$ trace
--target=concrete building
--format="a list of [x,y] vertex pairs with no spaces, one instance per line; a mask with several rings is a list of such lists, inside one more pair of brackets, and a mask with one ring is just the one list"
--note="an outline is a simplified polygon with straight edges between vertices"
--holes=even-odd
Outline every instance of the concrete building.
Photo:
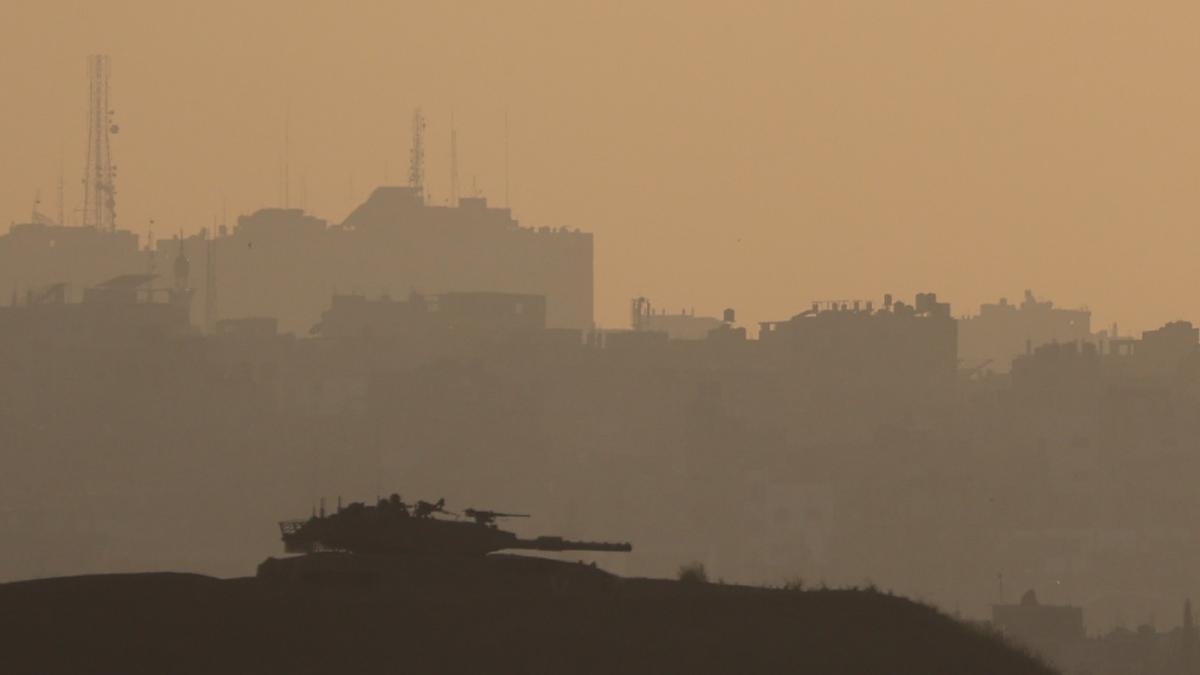
[[1035,592],[1029,589],[1018,604],[997,604],[992,607],[992,625],[1017,644],[1027,647],[1059,668],[1075,662],[1086,638],[1082,608],[1069,605],[1047,605],[1039,603]]
[[1134,356],[1142,374],[1169,376],[1179,372],[1183,364],[1196,355],[1200,344],[1200,330],[1187,321],[1173,321],[1155,330],[1144,331],[1140,342],[1135,347]]
[[188,318],[189,295],[172,289],[152,287],[154,276],[144,274],[129,274],[119,276],[84,290],[82,302],[67,302],[64,283],[52,285],[39,293],[27,293],[22,301],[0,309],[0,351],[7,353],[47,351],[55,347],[69,349],[84,345],[103,348],[127,349],[147,339],[183,336],[192,331]]
[[12,225],[8,233],[0,236],[0,298],[23,298],[31,291],[57,284],[63,284],[64,299],[69,301],[81,299],[83,290],[122,274],[146,269],[146,261],[138,246],[138,236],[131,232],[120,230],[110,232],[91,227],[76,227],[44,223],[22,223]]
[[715,317],[696,316],[694,308],[690,312],[684,308],[677,314],[668,313],[665,309],[655,309],[647,298],[639,297],[631,300],[631,329],[640,332],[664,332],[671,340],[702,340],[707,338],[710,332],[725,324],[722,320]]
[[1086,341],[1092,339],[1090,310],[1056,308],[1051,301],[1038,300],[1031,291],[1026,290],[1023,301],[1018,305],[1010,304],[1006,298],[1001,298],[998,303],[980,305],[979,315],[959,319],[959,343],[958,350],[963,359],[999,372],[1008,372],[1014,358],[1045,344],[1056,342]]
[[840,301],[814,302],[812,308],[785,321],[761,323],[759,339],[764,352],[780,365],[798,369],[813,378],[840,384],[871,382],[917,383],[954,377],[957,367],[957,324],[950,314],[949,303],[939,303],[935,293],[917,294],[915,305],[892,301],[891,295],[885,296],[883,307],[877,310],[870,301]]
[[[333,293],[389,293],[401,298],[414,291],[424,294],[483,291],[545,296],[547,325],[552,328],[591,329],[593,309],[593,237],[577,230],[521,227],[506,208],[491,208],[483,198],[464,198],[454,207],[428,205],[411,187],[380,187],[338,226],[297,209],[264,209],[239,217],[236,226],[185,238],[182,242],[192,263],[195,300],[192,320],[212,330],[217,320],[267,316],[278,318],[280,331],[305,333],[319,320]],[[14,226],[0,240],[0,298],[62,281],[71,289],[84,289],[119,274],[135,270],[167,270],[180,247],[179,239],[161,241],[151,250],[139,250],[138,236],[126,231],[104,232],[93,228],[31,224]]]
[[276,316],[283,331],[306,332],[321,316],[331,295],[351,293],[405,297],[412,292],[431,295],[481,291],[545,296],[545,321],[550,328],[591,329],[593,306],[593,251],[591,234],[560,229],[520,227],[508,209],[490,208],[483,198],[461,199],[457,207],[429,206],[409,187],[380,187],[340,225],[334,227],[297,209],[265,209],[240,218],[233,231],[217,237],[213,247],[219,317]]

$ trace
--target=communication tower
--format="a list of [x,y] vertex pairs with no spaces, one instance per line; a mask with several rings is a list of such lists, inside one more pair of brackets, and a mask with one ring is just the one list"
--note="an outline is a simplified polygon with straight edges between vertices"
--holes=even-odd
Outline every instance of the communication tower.
[[414,111],[412,125],[412,142],[410,154],[409,184],[423,201],[425,197],[424,186],[424,138],[425,120],[421,108],[417,107]]
[[84,179],[83,225],[109,232],[116,230],[115,193],[115,181],[116,167],[112,164],[110,138],[119,132],[119,126],[113,122],[113,113],[109,103],[109,88],[110,64],[108,55],[91,55],[88,60],[89,93],[88,138]]
[[450,152],[450,206],[457,206],[459,201],[457,150],[457,136],[453,113],[451,113]]

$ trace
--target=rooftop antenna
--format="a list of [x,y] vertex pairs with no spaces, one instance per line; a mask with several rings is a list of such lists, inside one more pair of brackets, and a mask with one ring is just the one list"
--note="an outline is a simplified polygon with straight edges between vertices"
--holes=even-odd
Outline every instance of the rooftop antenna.
[[57,208],[57,220],[59,225],[65,225],[64,202],[64,171],[62,158],[60,153],[60,169],[57,184],[56,206]]
[[505,208],[511,208],[510,197],[509,146],[509,115],[507,106],[506,105],[504,116],[504,165],[505,187]]
[[450,206],[457,206],[459,201],[457,151],[457,137],[454,114],[451,110],[450,152]]
[[425,120],[421,109],[419,105],[414,111],[412,123],[412,142],[410,153],[409,185],[423,201],[425,197],[424,184],[424,138]]
[[148,224],[148,229],[146,250],[148,255],[147,268],[148,274],[152,276],[156,274],[154,227],[155,221],[151,219]]
[[89,93],[88,138],[84,178],[84,225],[94,227],[102,231],[116,231],[115,200],[115,166],[111,163],[110,140],[120,129],[113,121],[113,112],[109,106],[109,85],[110,65],[108,55],[91,55],[88,60]]
[[283,156],[283,208],[290,208],[290,101],[288,101],[285,108],[284,141]]

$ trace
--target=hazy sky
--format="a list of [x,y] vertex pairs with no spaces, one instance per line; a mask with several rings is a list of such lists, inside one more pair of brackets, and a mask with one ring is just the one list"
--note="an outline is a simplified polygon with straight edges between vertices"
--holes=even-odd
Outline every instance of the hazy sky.
[[525,225],[579,227],[596,233],[597,319],[607,327],[625,325],[629,297],[645,293],[659,305],[713,313],[732,305],[744,320],[785,318],[814,300],[937,291],[961,314],[1002,295],[1015,299],[1027,286],[1066,305],[1090,304],[1098,326],[1119,319],[1123,329],[1145,329],[1176,318],[1200,319],[1200,294],[1194,293],[1200,104],[1194,72],[1200,60],[1200,6],[1194,3],[921,1],[917,2],[445,2],[5,2],[0,12],[0,153],[0,221],[26,220],[37,187],[50,214],[62,162],[68,211],[79,205],[84,146],[87,54],[101,51],[112,56],[120,225],[143,233],[152,217],[160,234],[209,226],[225,198],[231,215],[280,202],[284,117],[291,108],[292,202],[336,223],[383,178],[404,182],[412,107],[422,104],[429,118],[428,181],[436,201],[448,195],[449,115],[458,120],[462,185],[477,184],[493,203],[504,202],[504,112],[510,113],[512,207]]

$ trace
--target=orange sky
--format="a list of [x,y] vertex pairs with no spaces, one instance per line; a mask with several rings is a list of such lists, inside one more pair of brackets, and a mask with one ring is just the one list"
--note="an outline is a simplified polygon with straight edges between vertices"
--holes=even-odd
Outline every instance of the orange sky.
[[377,2],[7,2],[0,12],[0,153],[0,220],[25,220],[37,187],[50,214],[61,161],[65,165],[67,210],[78,205],[83,160],[86,54],[104,51],[112,56],[120,225],[142,232],[153,217],[161,234],[209,226],[226,199],[231,215],[279,203],[283,119],[291,108],[292,201],[336,222],[389,172],[392,183],[404,182],[412,107],[421,104],[429,117],[429,185],[437,201],[448,195],[449,114],[458,119],[462,182],[503,203],[503,112],[511,116],[511,204],[524,225],[581,227],[597,235],[597,320],[609,328],[626,324],[628,297],[645,293],[659,305],[713,313],[732,305],[746,321],[785,318],[814,300],[937,291],[961,314],[1002,295],[1016,299],[1027,286],[1066,305],[1090,304],[1098,327],[1119,319],[1123,330],[1149,328],[1176,318],[1200,319],[1200,297],[1193,290],[1200,100],[1193,71],[1200,60],[1200,7],[1194,3],[921,1],[917,2]]

